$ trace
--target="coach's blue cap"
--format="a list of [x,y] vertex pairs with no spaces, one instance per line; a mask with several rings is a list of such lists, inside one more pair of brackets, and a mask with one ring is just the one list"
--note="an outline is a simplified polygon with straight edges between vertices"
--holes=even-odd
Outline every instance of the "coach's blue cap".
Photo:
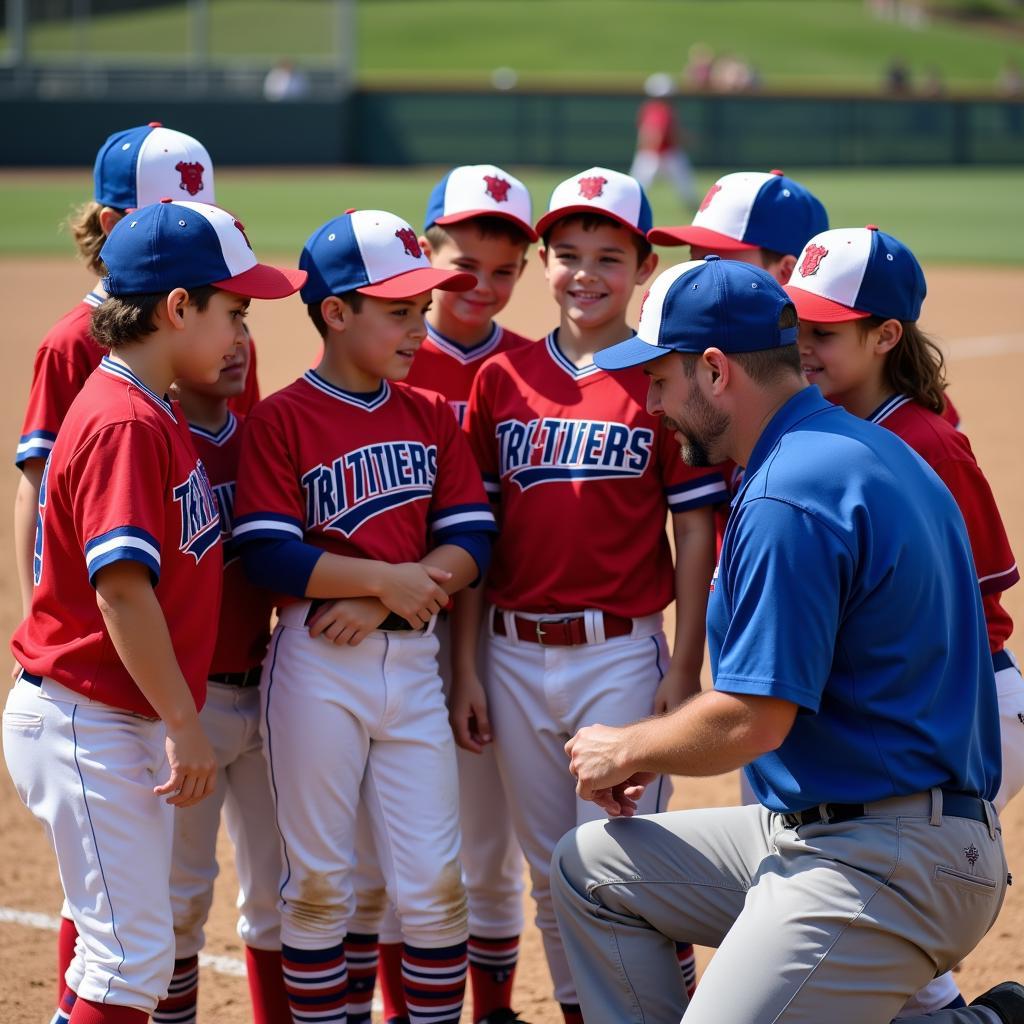
[[793,304],[777,281],[763,269],[746,263],[722,260],[716,255],[709,255],[702,261],[692,261],[675,266],[659,275],[644,299],[637,333],[630,339],[595,354],[594,363],[606,370],[619,370],[645,363],[671,352],[701,353],[712,346],[731,354],[795,345],[798,327],[779,328],[779,319],[784,309]]
[[115,225],[99,253],[108,273],[102,284],[109,295],[116,296],[165,293],[177,288],[188,289],[211,285],[231,293],[253,298],[281,298],[296,292],[306,279],[304,271],[273,267],[258,262],[239,221],[222,209],[204,203],[176,202],[167,199],[128,214]]
[[864,228],[844,228],[822,232],[810,240],[800,255],[792,277],[786,288],[802,319],[813,322],[843,322],[875,316],[913,322],[918,320],[927,289],[923,269],[905,243],[869,224]]
[[104,142],[97,155],[94,167],[94,199],[101,204],[120,210],[136,209],[158,202],[165,197],[211,203],[215,202],[213,168],[210,155],[202,144],[189,135],[166,128],[157,121],[115,133]]

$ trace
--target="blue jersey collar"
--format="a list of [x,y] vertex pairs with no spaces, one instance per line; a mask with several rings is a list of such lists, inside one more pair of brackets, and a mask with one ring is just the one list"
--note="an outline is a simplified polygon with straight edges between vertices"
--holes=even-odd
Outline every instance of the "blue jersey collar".
[[782,437],[799,423],[811,416],[827,411],[835,411],[838,407],[829,402],[814,385],[810,385],[797,393],[779,408],[766,426],[755,444],[746,468],[745,478],[748,482],[763,463]]

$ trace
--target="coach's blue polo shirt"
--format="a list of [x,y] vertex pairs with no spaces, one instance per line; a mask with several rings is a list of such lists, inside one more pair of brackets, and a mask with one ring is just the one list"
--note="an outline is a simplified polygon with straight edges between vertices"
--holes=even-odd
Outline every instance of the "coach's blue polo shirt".
[[790,734],[778,750],[755,760],[746,770],[755,795],[771,810],[800,810],[824,802],[858,803],[937,787],[995,797],[1001,776],[1000,739],[994,677],[973,558],[962,517],[950,493],[928,466],[894,433],[855,417],[826,401],[816,387],[806,387],[774,415],[756,444],[728,524],[708,610],[708,641],[716,690],[782,698],[801,707]]

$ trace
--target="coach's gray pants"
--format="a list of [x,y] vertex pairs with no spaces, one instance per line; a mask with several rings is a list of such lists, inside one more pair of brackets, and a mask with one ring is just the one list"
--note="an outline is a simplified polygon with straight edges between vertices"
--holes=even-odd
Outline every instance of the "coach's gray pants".
[[[781,817],[759,806],[675,812],[586,824],[563,837],[553,855],[551,882],[559,925],[587,1024],[676,1024],[688,1005],[673,943],[685,941],[718,948],[686,1013],[686,1024],[823,1024],[886,1024],[924,983],[952,967],[974,947],[993,923],[1003,901],[1007,872],[998,822],[993,809],[989,825],[938,813],[940,792],[869,804],[871,816],[840,824],[786,828]],[[994,1024],[992,1011],[977,1009],[944,1010],[915,1020],[962,1024]]]

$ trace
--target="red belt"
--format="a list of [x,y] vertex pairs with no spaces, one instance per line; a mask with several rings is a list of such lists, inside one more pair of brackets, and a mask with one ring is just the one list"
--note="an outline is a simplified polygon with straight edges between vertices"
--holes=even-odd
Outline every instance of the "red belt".
[[[585,617],[581,615],[568,617],[535,619],[512,615],[516,637],[521,641],[548,646],[573,646],[587,644]],[[605,640],[631,635],[633,629],[633,619],[602,612]],[[493,630],[497,636],[507,636],[505,614],[496,607],[493,612]]]

